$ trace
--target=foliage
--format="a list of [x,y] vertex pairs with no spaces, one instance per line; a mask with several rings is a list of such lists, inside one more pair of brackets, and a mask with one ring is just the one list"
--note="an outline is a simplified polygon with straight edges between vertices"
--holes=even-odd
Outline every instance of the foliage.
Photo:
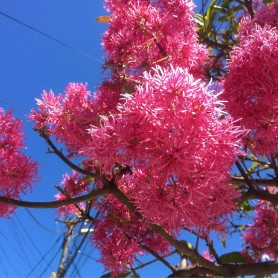
[[[34,130],[49,144],[49,151],[54,153],[73,169],[73,173],[64,175],[54,202],[39,205],[17,200],[20,193],[25,193],[37,178],[37,163],[26,157],[20,150],[23,146],[22,128],[20,120],[14,118],[11,112],[0,111],[0,212],[1,216],[10,216],[14,210],[14,206],[57,207],[61,217],[66,217],[72,225],[85,221],[90,222],[94,230],[90,242],[99,249],[105,269],[112,272],[106,276],[137,277],[135,264],[136,256],[150,253],[169,268],[172,273],[169,277],[206,276],[266,275],[278,272],[278,226],[277,197],[278,169],[276,163],[278,148],[277,142],[278,136],[277,100],[278,88],[278,1],[261,2],[248,0],[203,2],[200,14],[193,15],[194,3],[189,0],[128,1],[122,0],[106,0],[105,7],[110,15],[100,16],[96,21],[108,23],[108,28],[103,37],[103,47],[107,54],[103,66],[106,78],[95,93],[88,91],[87,84],[70,83],[63,94],[55,95],[53,91],[43,93],[41,99],[37,99],[38,109],[33,109],[28,117],[35,123]],[[219,255],[211,239],[212,232],[217,232],[225,245],[226,235],[237,233],[243,237],[242,250]],[[183,238],[183,231],[188,231],[207,244],[208,250],[202,253]],[[181,264],[175,268],[167,262],[167,257],[176,252],[181,256]],[[66,153],[57,149],[52,139],[66,147]],[[270,261],[262,262],[265,255]]]

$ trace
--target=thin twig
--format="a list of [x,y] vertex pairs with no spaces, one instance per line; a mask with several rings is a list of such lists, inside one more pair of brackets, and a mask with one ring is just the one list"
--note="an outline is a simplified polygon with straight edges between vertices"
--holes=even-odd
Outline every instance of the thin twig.
[[98,178],[99,180],[99,175],[98,175],[95,173],[89,172],[81,168],[73,163],[60,151],[59,151],[50,139],[46,129],[41,129],[43,130],[39,130],[40,136],[44,138],[47,143],[52,149],[55,154],[64,162],[71,168],[77,172],[94,178],[96,179]]
[[213,255],[216,260],[217,263],[220,264],[221,264],[221,261],[213,245],[213,242],[209,239],[211,238],[207,237],[206,240],[207,245],[211,254]]
[[161,256],[159,255],[151,249],[148,247],[144,245],[140,244],[141,247],[156,258],[158,260],[161,262],[172,271],[174,272],[176,269],[168,262]]
[[243,177],[247,185],[251,188],[253,188],[253,187],[248,176],[245,172],[241,165],[238,161],[236,161],[236,165],[238,169]]

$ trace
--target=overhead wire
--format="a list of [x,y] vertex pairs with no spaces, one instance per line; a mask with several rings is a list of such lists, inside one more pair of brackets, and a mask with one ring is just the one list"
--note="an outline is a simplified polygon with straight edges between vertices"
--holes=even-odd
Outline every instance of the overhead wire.
[[78,253],[78,249],[79,251],[82,247],[90,231],[90,229],[92,226],[91,224],[88,228],[87,232],[84,234],[82,239],[80,243],[77,247],[77,249],[75,246],[75,251],[73,255],[71,257],[66,266],[62,277],[64,277],[69,269],[71,265],[75,259]]
[[37,252],[43,261],[45,261],[45,262],[48,266],[48,263],[45,258],[44,258],[42,254],[35,243],[34,243],[33,239],[32,239],[24,226],[24,225],[19,218],[19,216],[18,218],[16,214],[15,217],[15,219],[19,222],[20,226],[24,232],[34,248]]
[[[44,258],[48,255],[49,255],[51,250],[55,247],[62,238],[62,236],[58,237],[57,239],[51,247],[47,250],[45,254],[36,264],[27,275],[26,278],[30,277],[30,276],[37,268],[41,263]],[[50,263],[51,262],[47,263],[50,264]],[[58,251],[60,250],[59,248]]]
[[22,254],[18,251],[17,246],[15,246],[9,238],[5,235],[4,235],[2,231],[0,229],[0,235],[5,238],[6,242],[10,242],[9,243],[11,246],[13,251],[26,263],[25,258]]
[[39,220],[37,220],[35,216],[32,214],[28,208],[25,208],[25,209],[34,222],[39,226],[46,231],[50,233],[57,234],[63,234],[63,232],[59,232],[53,231],[47,228],[40,223]]
[[[85,251],[88,246],[89,242],[89,240],[88,239],[82,249],[81,248],[78,250],[79,256],[77,261],[76,264],[79,265],[79,270],[83,267],[88,260],[89,259],[94,260],[92,261],[97,261],[97,259],[92,257],[89,255],[83,252],[83,250]],[[74,277],[74,274],[75,276],[74,269],[71,273],[70,277]],[[90,248],[89,246],[90,250],[92,250],[91,246]],[[82,229],[82,226],[81,227]]]
[[[3,247],[1,245],[0,248],[2,251],[5,257],[11,268],[17,275],[21,275],[20,274],[17,270],[18,269],[14,268],[14,264],[10,261],[9,257],[6,253]],[[0,260],[0,261],[2,265],[2,269],[5,273],[7,278],[8,276],[9,278],[9,276],[4,269],[4,265],[2,264],[2,260]]]
[[[81,270],[84,265],[88,259],[88,257],[84,256],[83,255],[83,251],[81,250],[86,250],[86,249],[88,245],[89,241],[87,240],[82,249],[77,250],[78,254],[78,257],[76,261],[76,265],[80,266],[79,267],[78,270]],[[75,272],[75,268],[71,271],[70,277],[75,277],[76,274],[77,276],[76,270]]]
[[22,255],[23,256],[21,256],[24,262],[30,267],[32,267],[32,266],[26,251],[25,250],[23,246],[22,241],[20,237],[17,232],[17,230],[13,221],[9,221],[8,224],[10,227],[11,233],[15,240],[16,244],[16,246],[21,250],[19,250]]
[[[1,15],[29,29],[67,48],[80,54],[90,59],[102,64],[102,62],[96,58],[81,50],[77,48],[73,47],[66,43],[28,24],[12,16],[0,11],[0,15]],[[46,262],[45,258],[49,253],[49,251],[43,256],[36,246],[36,245],[33,241],[28,233],[22,224],[19,219],[17,219],[26,235],[27,235],[31,243],[35,249],[41,257],[37,264],[33,267],[27,276],[28,277],[33,273],[36,268],[40,265],[43,260],[47,263],[47,267],[43,271],[40,276],[44,275],[48,268],[59,253],[60,249],[56,253],[50,262]],[[26,254],[25,250],[21,242],[15,227],[13,227],[13,236],[18,244],[17,245],[22,251],[17,253],[31,266],[29,259]],[[62,232],[55,232],[50,230],[42,225],[26,207],[27,214],[28,213],[35,223],[43,229],[51,233],[62,234]],[[14,107],[17,109],[28,111],[28,109],[8,102],[3,100],[0,100],[1,103],[4,103]],[[87,235],[86,233],[78,248],[81,248]],[[58,242],[61,238],[60,236],[54,244],[54,248]],[[79,250],[78,249],[75,251],[74,258]],[[76,267],[75,268],[79,277],[80,275]],[[88,260],[89,255],[86,255]],[[52,246],[50,250],[53,248]],[[22,257],[21,252],[23,255]]]
[[34,27],[20,20],[1,11],[0,10],[0,15],[1,15],[23,26],[45,37],[65,47],[66,48],[78,53],[83,56],[84,56],[101,64],[103,63],[98,59],[83,51],[77,48],[73,47],[66,43]]
[[61,248],[58,248],[57,252],[56,252],[49,263],[41,273],[39,277],[43,277],[43,276],[45,273],[49,268],[49,267],[56,258],[57,257],[59,253]]

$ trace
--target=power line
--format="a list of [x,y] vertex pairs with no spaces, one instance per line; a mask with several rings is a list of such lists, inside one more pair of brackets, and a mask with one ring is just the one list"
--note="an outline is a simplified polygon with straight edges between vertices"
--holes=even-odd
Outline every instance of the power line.
[[[26,276],[26,278],[28,278],[35,270],[49,253],[56,245],[61,239],[62,237],[61,235],[54,243],[46,252],[45,254],[37,263]],[[52,259],[51,262],[48,263],[47,268],[48,268],[54,259]],[[60,250],[60,248],[58,248],[58,253]],[[58,255],[56,253],[54,258]]]
[[[2,251],[6,259],[10,266],[9,270],[10,268],[12,269],[18,274],[16,275],[20,275],[21,274],[17,271],[18,270],[14,268],[14,264],[10,261],[9,257],[6,253],[3,247],[1,245],[0,248]],[[4,268],[4,263],[3,265],[2,262],[2,260],[0,260],[0,262],[2,265],[2,267],[2,268],[5,273],[6,277],[10,277],[9,276],[6,272]]]
[[[21,255],[22,259],[23,257],[24,262],[28,264],[31,268],[31,263],[27,254],[22,243],[22,241],[20,237],[17,232],[17,228],[15,227],[15,223],[12,221],[8,222],[8,224],[10,227],[11,234],[12,234],[16,242],[16,245],[20,250],[22,254]],[[20,255],[20,252],[19,253]]]
[[24,226],[20,220],[17,216],[18,215],[15,215],[15,219],[19,222],[20,226],[25,233],[27,237],[30,241],[33,246],[41,258],[43,260],[44,260],[47,265],[48,265],[48,263],[45,258],[44,258],[42,254],[32,239],[29,234],[26,230]]
[[57,234],[63,234],[63,232],[56,232],[49,229],[42,225],[30,211],[28,208],[25,208],[25,209],[30,216],[36,224],[46,231],[50,233]]
[[[61,278],[65,277],[65,276],[71,265],[74,261],[77,255],[79,250],[81,250],[82,247],[85,241],[85,240],[89,234],[90,233],[90,229],[92,226],[92,224],[91,224],[88,229],[88,231],[84,234],[82,239],[78,246],[75,246],[75,244],[74,244],[74,248],[72,248],[70,252],[72,254],[71,257],[67,263],[67,264],[64,270],[63,275],[61,275]],[[74,253],[72,253],[73,249],[75,248]]]
[[19,252],[17,248],[18,246],[13,244],[13,240],[12,242],[0,229],[0,235],[5,238],[6,242],[10,242],[9,243],[12,247],[12,249],[24,262],[28,264],[26,261],[26,258]]
[[103,63],[98,59],[79,49],[71,46],[64,42],[46,33],[35,28],[30,25],[23,22],[19,20],[14,17],[7,14],[1,11],[0,10],[0,15],[1,15],[23,26],[45,37],[67,48],[84,56],[101,64]]
[[56,252],[51,260],[48,265],[43,271],[40,275],[39,278],[42,277],[43,277],[43,276],[50,266],[54,260],[58,255],[61,249],[62,248],[58,248],[57,252]]
[[9,107],[13,107],[20,110],[27,111],[29,112],[30,110],[25,107],[19,106],[12,103],[8,102],[4,100],[1,100],[0,98],[0,103],[2,103],[11,106]]

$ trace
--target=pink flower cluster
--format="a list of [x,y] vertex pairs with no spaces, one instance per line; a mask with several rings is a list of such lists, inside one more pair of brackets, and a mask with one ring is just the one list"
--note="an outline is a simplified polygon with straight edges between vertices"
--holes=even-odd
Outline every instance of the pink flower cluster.
[[257,214],[254,219],[254,223],[249,226],[246,231],[243,237],[245,244],[245,249],[243,253],[250,261],[257,262],[261,262],[264,256],[268,256],[269,260],[278,261],[278,212],[267,202],[263,202],[257,206],[255,210],[256,210]]
[[[26,193],[26,189],[31,188],[37,177],[38,171],[38,164],[24,154],[21,149],[25,147],[23,140],[22,122],[14,117],[11,111],[6,112],[0,107],[0,190],[1,196],[17,199],[20,193]],[[16,208],[0,203],[0,217],[4,216],[8,217]]]
[[186,69],[170,67],[165,69],[158,67],[149,72],[144,73],[142,84],[138,86],[134,95],[125,95],[124,103],[118,105],[119,114],[103,118],[102,125],[90,129],[91,140],[83,150],[94,161],[98,163],[102,173],[111,178],[113,168],[116,162],[129,165],[135,171],[128,181],[136,186],[134,194],[130,193],[138,208],[148,220],[161,224],[171,232],[177,231],[185,225],[189,227],[198,226],[206,228],[224,226],[219,221],[219,217],[230,212],[234,208],[233,199],[239,195],[229,185],[228,172],[233,163],[241,145],[240,138],[242,134],[229,116],[221,117],[221,105],[205,83],[195,79]]
[[239,123],[251,131],[247,139],[248,147],[255,153],[261,155],[277,154],[278,150],[278,146],[277,142],[278,136],[278,117],[277,113],[278,105],[278,21],[278,2],[269,7],[265,6],[256,14],[253,20],[244,20],[242,23],[242,28],[239,33],[239,46],[234,48],[231,54],[231,59],[228,64],[229,71],[223,81],[224,92],[222,98],[227,100],[226,106],[229,113],[235,118],[239,119]]
[[[212,229],[221,232],[225,229],[225,216],[233,211],[235,207],[234,200],[240,195],[230,184],[229,170],[235,161],[236,155],[241,154],[241,139],[245,132],[235,125],[233,119],[222,111],[224,105],[217,100],[218,96],[208,85],[196,78],[204,76],[202,68],[207,55],[206,50],[198,44],[193,18],[193,2],[189,0],[142,0],[138,1],[114,0],[106,0],[106,7],[111,13],[111,20],[108,30],[103,37],[103,45],[107,54],[105,67],[109,68],[111,76],[100,85],[97,94],[92,95],[84,84],[72,83],[66,88],[65,95],[43,92],[42,100],[38,100],[39,111],[32,110],[31,119],[36,122],[36,129],[46,129],[60,142],[64,143],[69,151],[86,159],[83,164],[86,169],[97,170],[108,179],[115,181],[116,185],[133,203],[144,219],[139,219],[115,198],[109,195],[100,200],[95,208],[100,211],[100,216],[95,226],[91,241],[99,248],[101,255],[101,262],[116,276],[127,269],[128,265],[133,263],[136,253],[142,254],[144,245],[161,255],[169,252],[169,245],[159,236],[149,231],[150,222],[158,224],[174,235],[178,234],[183,227],[194,229],[201,234],[207,233]],[[63,182],[66,195],[72,197],[87,189],[87,185],[75,172],[72,177],[66,176]],[[59,210],[61,214],[75,213],[76,206]],[[118,165],[129,168],[129,174],[123,173],[118,169]],[[58,193],[57,199],[67,198]]]
[[107,64],[118,69],[123,73],[141,72],[147,70],[156,65],[165,66],[171,63],[175,66],[187,67],[191,73],[197,76],[202,74],[201,68],[207,55],[205,48],[198,44],[193,17],[193,11],[194,5],[191,0],[166,0],[150,1],[152,0],[133,1],[118,0],[116,1],[106,0],[106,7],[107,11],[111,12],[111,21],[107,30],[103,36],[103,45],[107,55]]
[[147,231],[148,226],[144,224],[142,220],[140,220],[124,205],[118,201],[115,197],[108,195],[98,204],[97,209],[100,211],[101,215],[95,226],[94,234],[92,234],[91,241],[100,250],[101,256],[100,262],[104,263],[105,270],[112,270],[115,277],[119,277],[119,274],[124,272],[129,266],[133,264],[136,255],[139,254],[143,255],[144,251],[143,246],[146,246],[161,256],[168,254],[170,249],[169,243],[159,236],[151,231]]
[[[63,193],[61,192],[55,195],[57,201],[58,200],[64,200],[64,199],[76,197],[89,191],[90,180],[88,178],[81,176],[79,176],[77,172],[73,171],[72,175],[70,175],[66,173],[64,176],[62,182],[61,180],[61,184],[63,187]],[[77,205],[79,206],[74,205],[64,206],[60,207],[57,211],[60,215],[64,216],[67,215],[67,216],[76,214],[80,213],[78,206],[80,209],[84,209],[84,205],[85,204],[81,203]]]
[[42,95],[42,100],[36,99],[39,107],[39,111],[33,110],[32,109],[30,117],[32,121],[36,122],[34,129],[42,129],[47,128],[49,133],[55,135],[57,142],[63,142],[67,147],[68,151],[75,153],[85,144],[88,139],[88,132],[85,130],[93,123],[98,123],[98,116],[95,108],[97,100],[92,96],[91,92],[86,89],[87,85],[80,83],[71,83],[66,87],[64,97],[62,94],[54,95],[53,90],[48,93],[44,91]]

